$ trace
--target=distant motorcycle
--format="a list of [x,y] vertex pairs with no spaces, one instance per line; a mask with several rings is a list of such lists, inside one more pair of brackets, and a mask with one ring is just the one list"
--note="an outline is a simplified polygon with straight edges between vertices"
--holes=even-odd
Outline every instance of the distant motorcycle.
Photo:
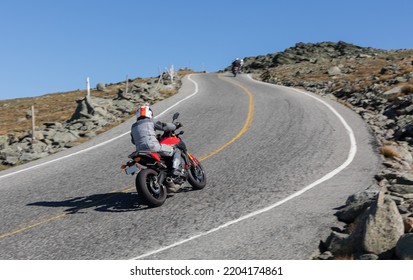
[[[182,186],[187,180],[194,190],[198,190],[203,189],[206,185],[206,175],[203,167],[196,157],[187,151],[186,145],[180,137],[184,132],[175,133],[175,131],[165,131],[163,135],[158,135],[158,139],[161,144],[173,146],[181,150],[181,161],[180,168],[183,175],[178,177],[172,175],[172,157],[161,157],[157,152],[135,152],[129,155],[130,160],[121,166],[129,176],[137,174],[135,183],[138,194],[152,207],[157,207],[162,205],[165,201],[167,197],[167,186],[173,188],[177,186]],[[180,113],[174,113],[172,122],[175,122]]]
[[239,75],[240,70],[240,67],[238,66],[233,66],[232,68],[232,72],[234,76],[235,78],[238,73]]

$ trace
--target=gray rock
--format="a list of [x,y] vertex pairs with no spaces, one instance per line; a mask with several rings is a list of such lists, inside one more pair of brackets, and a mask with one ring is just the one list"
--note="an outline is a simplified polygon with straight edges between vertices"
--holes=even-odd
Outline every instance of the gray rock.
[[8,147],[9,143],[8,144],[9,140],[8,137],[5,135],[0,135],[0,151]]
[[349,236],[348,234],[332,231],[329,237],[327,238],[326,243],[327,250],[334,254],[336,256],[347,256],[352,255],[352,254],[354,250],[353,245],[349,240]]
[[340,221],[344,222],[349,223],[353,222],[356,218],[358,216],[366,209],[370,206],[376,197],[379,192],[369,191],[365,191],[363,192],[359,192],[350,196],[346,201],[346,205],[342,210],[337,211],[336,215]]
[[360,256],[359,255],[358,260],[378,260],[379,258],[380,257],[374,254],[364,254]]
[[399,259],[404,260],[413,260],[413,233],[408,233],[401,236],[401,237],[398,241],[396,247],[396,255]]
[[66,143],[70,142],[75,141],[78,139],[73,133],[67,132],[62,132],[58,131],[53,137],[53,141],[56,143]]
[[413,185],[413,174],[411,173],[403,173],[398,175],[396,179],[396,183],[406,185]]
[[17,148],[17,146],[10,146],[0,151],[0,159],[5,160],[7,160],[7,158],[17,157],[17,159],[20,155],[21,151],[20,152]]
[[99,91],[106,91],[106,87],[104,83],[99,83],[96,85],[96,89]]
[[44,131],[43,130],[43,134],[46,140],[47,139],[52,140],[54,136],[57,132],[56,130],[52,129],[48,129]]
[[370,207],[364,220],[360,225],[362,228],[363,233],[362,248],[367,253],[372,253],[378,255],[383,255],[387,259],[395,247],[398,240],[404,232],[404,224],[401,216],[394,201],[385,197],[384,193],[380,192],[376,202]]
[[39,141],[31,143],[31,145],[30,150],[34,152],[35,153],[40,153],[44,152],[48,150],[48,145],[46,143]]
[[413,193],[413,185],[408,185],[396,184],[388,187],[389,190],[396,193],[400,194],[404,194]]
[[334,255],[329,251],[326,251],[322,253],[316,256],[315,255],[315,259],[322,260],[332,260],[334,259]]
[[125,99],[120,99],[122,100],[115,100],[114,99],[113,104],[115,108],[123,113],[128,113],[128,114],[136,110],[136,108],[135,104]]
[[328,75],[330,76],[334,76],[342,74],[342,72],[340,68],[336,66],[332,66],[334,67],[330,67],[328,70]]
[[7,156],[3,162],[6,165],[16,165],[18,162],[19,158],[16,156]]
[[42,124],[46,126],[46,128],[53,129],[59,129],[63,128],[63,124],[59,122],[46,122]]
[[38,159],[43,157],[48,156],[48,153],[29,153],[25,152],[24,154],[23,152],[19,159],[21,161],[30,161]]
[[385,98],[389,98],[394,96],[400,93],[401,92],[401,88],[403,87],[400,86],[396,86],[398,87],[395,87],[381,94]]

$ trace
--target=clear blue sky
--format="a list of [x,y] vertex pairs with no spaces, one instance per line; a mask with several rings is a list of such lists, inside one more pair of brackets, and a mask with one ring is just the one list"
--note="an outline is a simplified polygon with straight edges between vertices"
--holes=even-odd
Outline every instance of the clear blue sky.
[[129,78],[158,76],[160,70],[172,64],[177,68],[187,67],[197,70],[218,71],[229,65],[234,58],[260,55],[282,51],[300,42],[344,41],[361,46],[385,49],[413,49],[412,22],[413,0],[380,1],[346,0],[338,1],[330,0],[285,0],[281,1],[273,0],[207,0],[203,1],[193,0],[95,0],[0,0],[0,100],[12,98],[37,96],[50,93],[86,88],[86,77],[90,77],[92,88],[99,82],[108,83],[123,81],[127,74]]

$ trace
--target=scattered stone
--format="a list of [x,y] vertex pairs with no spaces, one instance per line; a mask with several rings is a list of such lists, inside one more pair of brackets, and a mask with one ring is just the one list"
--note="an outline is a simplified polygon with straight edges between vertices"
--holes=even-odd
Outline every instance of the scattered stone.
[[396,253],[397,257],[401,260],[413,260],[413,233],[407,233],[402,236],[398,241],[396,247]]
[[104,83],[99,83],[96,85],[96,89],[99,91],[106,91],[106,87]]
[[[34,134],[34,142],[30,130],[20,135],[0,135],[0,164],[8,166],[37,159],[52,154],[79,144],[79,138],[82,137],[90,139],[96,136],[102,128],[112,123],[121,121],[126,117],[131,117],[137,106],[145,101],[151,104],[170,96],[172,94],[164,94],[160,95],[159,91],[164,91],[176,92],[181,85],[180,78],[176,76],[172,84],[168,76],[164,77],[169,79],[165,85],[156,83],[157,78],[153,78],[146,81],[142,81],[138,83],[130,79],[131,88],[126,96],[121,95],[114,99],[108,98],[101,98],[91,95],[77,100],[77,106],[70,119],[64,122],[46,122],[39,124],[37,129]],[[99,83],[96,87],[98,91],[106,91],[108,90],[105,84]],[[27,118],[31,118],[31,110],[27,110]],[[123,93],[123,89],[117,89]]]

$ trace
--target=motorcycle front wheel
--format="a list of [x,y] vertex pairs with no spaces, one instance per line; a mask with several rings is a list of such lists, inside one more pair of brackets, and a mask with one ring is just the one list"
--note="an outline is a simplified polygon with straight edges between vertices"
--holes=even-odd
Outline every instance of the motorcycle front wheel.
[[150,207],[159,207],[165,202],[167,195],[166,187],[158,182],[158,172],[149,168],[142,170],[137,174],[136,179],[136,189],[139,195],[143,197],[143,199],[147,202]]
[[206,185],[206,177],[203,166],[198,162],[195,167],[192,163],[188,171],[188,181],[192,187],[193,189],[198,190],[203,189]]

